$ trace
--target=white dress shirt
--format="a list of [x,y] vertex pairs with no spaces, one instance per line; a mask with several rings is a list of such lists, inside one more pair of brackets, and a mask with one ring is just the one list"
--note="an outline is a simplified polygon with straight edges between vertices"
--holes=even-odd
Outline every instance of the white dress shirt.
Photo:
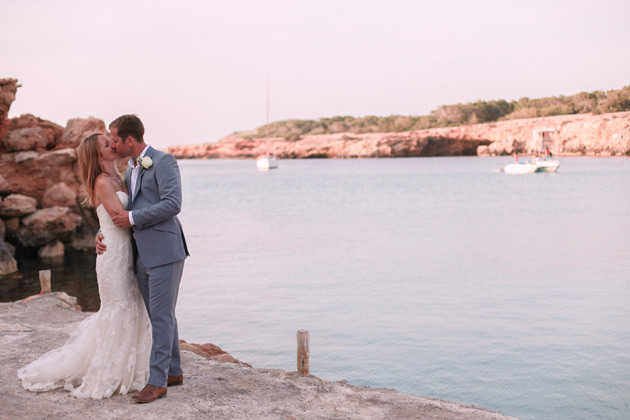
[[[129,158],[128,165],[132,168],[131,179],[131,188],[129,196],[133,199],[132,195],[134,193],[137,180],[140,169],[140,165],[133,158]],[[149,146],[148,143],[143,150],[139,157],[139,158],[143,158]],[[129,220],[132,226],[135,225],[133,220],[132,213],[130,210],[129,215]]]

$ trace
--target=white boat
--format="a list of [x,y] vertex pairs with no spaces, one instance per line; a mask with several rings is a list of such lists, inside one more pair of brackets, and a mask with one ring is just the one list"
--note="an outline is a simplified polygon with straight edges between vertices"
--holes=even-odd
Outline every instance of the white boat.
[[560,162],[558,160],[554,160],[549,158],[545,158],[543,159],[537,158],[535,162],[535,163],[537,167],[536,172],[556,172],[560,166]]
[[508,164],[500,170],[509,174],[524,174],[542,172],[556,172],[560,165],[559,161],[553,159],[549,148],[556,145],[556,130],[553,128],[541,128],[533,130],[532,135],[532,150],[535,156],[544,153],[544,158],[532,157],[531,162],[525,161],[519,162],[516,153],[514,156],[514,163]]
[[265,144],[265,153],[259,156],[256,160],[256,165],[258,170],[262,170],[264,171],[278,168],[278,159],[270,152],[268,136],[269,126],[269,78],[267,75],[267,84],[266,101],[267,105],[266,109]]
[[277,158],[274,156],[269,154],[266,154],[259,156],[256,161],[256,165],[258,170],[266,170],[278,168]]
[[534,173],[537,171],[538,167],[536,164],[528,162],[520,162],[514,163],[509,164],[502,168],[502,171],[508,174],[523,174]]

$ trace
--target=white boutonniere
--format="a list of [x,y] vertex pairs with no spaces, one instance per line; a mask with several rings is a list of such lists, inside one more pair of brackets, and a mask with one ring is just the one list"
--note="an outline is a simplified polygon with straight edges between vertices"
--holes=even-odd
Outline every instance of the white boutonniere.
[[140,158],[141,157],[137,158],[137,162],[141,167],[145,169],[149,169],[153,164],[153,162],[151,158],[149,157],[144,157]]

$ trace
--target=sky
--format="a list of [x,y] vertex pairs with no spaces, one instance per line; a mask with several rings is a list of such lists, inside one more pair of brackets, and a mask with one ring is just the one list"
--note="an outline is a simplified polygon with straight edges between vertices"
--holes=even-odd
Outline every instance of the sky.
[[266,123],[266,81],[269,76],[269,121],[345,116],[425,115],[441,105],[482,100],[532,98],[620,88],[630,84],[630,0],[546,0],[542,1],[398,0],[378,1],[364,0],[254,0],[176,1],[150,0],[0,0],[0,77],[17,78],[22,85],[9,114],[12,118],[27,112],[65,126],[68,119],[94,116],[108,123],[124,113],[138,114],[146,126],[145,140],[156,147],[213,142],[232,132],[253,129]]

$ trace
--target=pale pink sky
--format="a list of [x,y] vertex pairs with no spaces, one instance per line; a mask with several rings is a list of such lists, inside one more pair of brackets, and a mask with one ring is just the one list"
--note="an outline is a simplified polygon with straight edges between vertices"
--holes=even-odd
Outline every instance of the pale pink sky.
[[277,0],[259,1],[65,0],[0,0],[0,77],[17,77],[22,85],[9,115],[30,113],[65,126],[69,118],[95,116],[108,122],[124,113],[136,113],[145,121],[148,142],[160,148],[176,144],[212,142],[231,132],[254,128],[265,123],[265,78],[268,73],[271,80],[271,120],[310,119],[340,115],[423,115],[440,105],[478,100],[531,98],[619,88],[630,83],[630,1],[461,1]]

